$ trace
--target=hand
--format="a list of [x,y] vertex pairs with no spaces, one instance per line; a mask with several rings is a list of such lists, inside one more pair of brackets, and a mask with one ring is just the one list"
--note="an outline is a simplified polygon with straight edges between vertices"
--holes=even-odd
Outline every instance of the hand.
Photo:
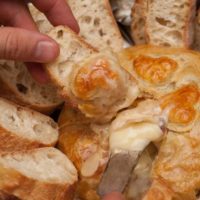
[[[27,5],[24,0],[0,0],[0,25],[4,25],[4,27],[0,27],[0,59],[5,59],[16,60],[25,62],[29,62],[44,63],[49,62],[53,60],[58,56],[59,52],[59,47],[57,43],[47,36],[43,34],[39,33],[37,27],[32,18],[29,12]],[[30,0],[40,11],[44,13],[49,20],[53,25],[65,25],[77,32],[79,31],[78,25],[70,9],[65,0]],[[28,68],[34,78],[41,83],[45,83],[48,78],[43,69],[41,64],[28,64]]]
[[112,192],[114,193],[111,193],[105,196],[102,200],[124,200],[124,198],[122,194],[117,192]]

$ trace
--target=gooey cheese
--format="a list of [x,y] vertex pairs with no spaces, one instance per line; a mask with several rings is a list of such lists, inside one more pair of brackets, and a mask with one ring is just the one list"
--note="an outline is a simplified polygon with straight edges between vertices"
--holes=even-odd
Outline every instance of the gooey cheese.
[[132,123],[119,129],[111,131],[110,140],[110,148],[112,153],[117,153],[121,151],[142,151],[150,142],[159,140],[162,136],[163,134],[161,128],[156,124],[149,122],[141,122],[139,123]]

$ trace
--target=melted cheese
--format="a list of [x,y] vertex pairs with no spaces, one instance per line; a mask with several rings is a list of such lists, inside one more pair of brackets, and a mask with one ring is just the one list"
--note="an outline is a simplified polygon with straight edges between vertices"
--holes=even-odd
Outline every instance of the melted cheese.
[[128,151],[141,151],[152,141],[156,141],[160,139],[162,135],[162,131],[158,125],[152,123],[146,122],[142,122],[140,123],[134,123],[117,130],[111,132],[110,139],[110,146],[112,153],[115,153],[123,150]]

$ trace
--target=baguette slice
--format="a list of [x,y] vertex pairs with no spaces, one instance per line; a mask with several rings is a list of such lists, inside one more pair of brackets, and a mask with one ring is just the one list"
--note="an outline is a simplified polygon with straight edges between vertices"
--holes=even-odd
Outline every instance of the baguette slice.
[[197,13],[196,19],[195,22],[195,34],[194,37],[195,35],[194,40],[193,49],[198,50],[196,51],[200,51],[200,8]]
[[70,29],[66,27],[60,26],[54,28],[49,32],[49,36],[53,38],[60,46],[60,54],[56,60],[46,65],[47,72],[48,72],[54,83],[59,89],[63,91],[63,96],[67,96],[68,87],[69,79],[69,75],[73,69],[74,65],[79,62],[86,58],[95,53],[98,51],[88,44],[80,37]]
[[36,149],[18,152],[14,152],[9,154],[0,154],[0,190],[7,193],[15,196],[22,200],[69,200],[73,199],[75,187],[75,183],[77,182],[77,172],[75,168],[69,159],[57,149],[50,147]]
[[146,19],[146,32],[149,45],[150,44],[160,46],[185,47],[190,47],[193,42],[194,22],[195,12],[196,0],[156,0],[152,1],[148,0],[147,2]]
[[[106,48],[111,48],[115,51],[121,50],[123,46],[123,40],[117,25],[115,21],[111,10],[110,5],[108,0],[75,0],[77,1],[71,0],[67,1],[73,12],[78,22],[80,29],[79,35],[85,39],[89,44],[100,50]],[[34,20],[36,23],[39,29],[42,33],[46,33],[50,31],[53,27],[49,22],[43,13],[39,11],[31,4],[29,4],[29,8]]]
[[57,125],[51,118],[47,116],[32,110],[19,106],[4,99],[0,98],[0,152],[6,152],[23,150],[46,146],[53,146],[57,142],[58,136],[58,130]]
[[145,17],[145,13],[147,5],[147,0],[136,0],[132,8],[132,14],[131,31],[131,35],[136,45],[139,44],[146,44],[147,42],[146,38],[145,25],[146,21]]
[[73,12],[79,24],[80,28],[80,34],[88,43],[97,48],[101,50],[109,46],[114,50],[112,51],[118,51],[122,49],[123,47],[123,40],[116,23],[110,6],[109,0],[69,0],[67,1]]
[[26,106],[34,109],[40,112],[46,113],[50,113],[51,112],[62,103],[61,99],[58,97],[56,89],[51,85],[41,85],[34,80],[33,79],[29,73],[25,65],[21,62],[9,61],[0,60],[0,96],[16,102],[17,103],[23,106]]

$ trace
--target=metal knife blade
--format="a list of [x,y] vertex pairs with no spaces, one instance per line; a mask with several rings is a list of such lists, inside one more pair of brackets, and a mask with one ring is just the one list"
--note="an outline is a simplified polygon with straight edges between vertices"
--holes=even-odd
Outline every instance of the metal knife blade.
[[132,152],[128,151],[130,152],[122,152],[114,154],[111,157],[107,167],[104,173],[98,188],[98,193],[101,197],[111,192],[117,191],[118,192],[123,192],[130,178],[131,173],[134,168],[136,165],[139,158],[140,152],[135,152],[137,151]]

